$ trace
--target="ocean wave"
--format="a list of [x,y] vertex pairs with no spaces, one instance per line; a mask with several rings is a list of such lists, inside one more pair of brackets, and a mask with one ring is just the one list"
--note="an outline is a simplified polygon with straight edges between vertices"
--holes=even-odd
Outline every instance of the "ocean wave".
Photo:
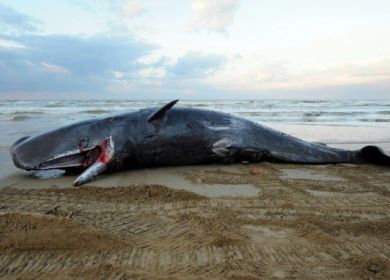
[[385,123],[390,122],[390,119],[386,119],[374,118],[370,119],[366,118],[368,119],[357,119],[361,122],[370,122],[381,123]]
[[233,112],[236,114],[243,116],[259,116],[268,115],[271,113],[268,113],[264,114],[263,112],[249,111],[240,111],[238,112]]
[[390,115],[390,111],[378,111],[377,113],[379,114],[386,115]]
[[390,103],[387,103],[386,101],[381,103],[377,102],[361,102],[363,103],[355,102],[351,102],[344,105],[350,105],[348,106],[359,107],[390,107]]
[[370,112],[356,111],[347,111],[343,112],[339,111],[314,111],[310,112],[305,112],[304,115],[305,116],[311,117],[312,116],[318,117],[323,116],[349,116],[364,115],[369,113]]
[[15,112],[11,112],[7,114],[18,115],[27,115],[25,114],[34,115],[41,115],[46,113],[42,111],[13,111]]
[[323,100],[296,100],[295,103],[311,104],[318,104],[329,103],[329,101]]
[[103,109],[93,109],[91,110],[80,111],[79,113],[95,114],[99,114],[110,113],[111,111]]
[[292,116],[315,117],[328,116],[332,117],[333,116],[337,117],[340,116],[358,116],[370,114],[372,112],[355,111],[345,112],[337,111],[331,112],[333,111],[307,111],[309,112],[301,111],[275,110],[272,110],[268,111],[238,111],[233,113],[235,113],[244,116],[287,116],[285,115]]
[[199,103],[194,103],[196,104],[190,103],[188,103],[183,105],[186,106],[186,105],[190,107],[196,108],[197,107],[209,107],[213,106],[211,104]]
[[51,108],[64,107],[64,104],[60,103],[58,104],[48,104],[44,107]]
[[31,118],[31,117],[24,115],[17,115],[19,116],[15,116],[8,120],[12,121],[21,122]]
[[[366,100],[218,100],[214,101],[208,100],[183,100],[177,105],[184,107],[201,108],[221,111],[237,115],[258,121],[287,122],[327,122],[342,123],[346,124],[359,122],[363,123],[372,122],[390,122],[387,118],[390,114],[388,108],[390,101]],[[147,107],[159,107],[167,102],[160,100],[147,101],[145,100],[94,100],[96,101],[86,100],[79,101],[73,100],[64,100],[58,101],[52,100],[50,101],[1,101],[2,108],[0,115],[2,120],[15,121],[23,121],[33,118],[45,118],[50,122],[53,120],[60,120],[67,123],[73,119],[78,120],[88,117],[88,115],[113,114],[133,111]]]
[[321,112],[306,112],[308,113],[304,113],[303,116],[304,117],[319,117],[323,115]]

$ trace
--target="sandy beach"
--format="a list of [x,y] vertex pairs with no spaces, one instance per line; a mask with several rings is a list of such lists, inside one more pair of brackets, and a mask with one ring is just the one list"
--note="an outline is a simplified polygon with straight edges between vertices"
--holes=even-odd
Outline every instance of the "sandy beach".
[[200,0],[25,1],[0,1],[0,280],[70,279],[161,280],[294,280],[390,280],[390,1],[323,0],[283,1]]
[[[132,170],[103,175],[79,189],[71,187],[76,176],[63,176],[59,173],[18,171],[13,164],[9,152],[11,144],[19,138],[90,117],[99,117],[101,112],[152,106],[147,102],[128,102],[119,107],[108,101],[89,104],[81,102],[4,102],[8,113],[1,116],[7,120],[1,122],[0,149],[0,279],[268,279],[390,279],[390,171],[388,167],[343,164],[335,165],[249,164],[194,166]],[[266,124],[273,128],[309,141],[322,142],[337,148],[358,149],[366,145],[379,145],[390,155],[390,145],[387,104],[335,102],[323,103],[287,102],[282,105],[275,101],[263,102],[204,102],[186,102],[184,106],[223,109],[263,123],[263,119],[273,121]],[[21,114],[27,118],[15,121]],[[282,121],[292,117],[293,123]]]
[[25,1],[0,1],[0,280],[58,279],[217,280],[293,279],[300,280],[390,280],[390,1],[323,0],[283,1],[200,0]]
[[137,170],[105,175],[83,187],[73,188],[71,184],[75,177],[69,176],[42,180],[23,172],[12,173],[0,180],[0,278],[5,279],[76,279],[80,277],[87,279],[350,279],[390,279],[390,172],[387,168],[369,165],[289,165],[262,163],[258,164],[219,165]]

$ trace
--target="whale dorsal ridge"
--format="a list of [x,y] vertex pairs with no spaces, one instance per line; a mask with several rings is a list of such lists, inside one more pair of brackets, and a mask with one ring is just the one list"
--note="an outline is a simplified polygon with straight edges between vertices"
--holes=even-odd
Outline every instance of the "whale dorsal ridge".
[[164,116],[166,112],[176,104],[179,100],[178,99],[170,102],[163,106],[153,113],[147,118],[147,120],[150,124],[152,122],[161,120]]

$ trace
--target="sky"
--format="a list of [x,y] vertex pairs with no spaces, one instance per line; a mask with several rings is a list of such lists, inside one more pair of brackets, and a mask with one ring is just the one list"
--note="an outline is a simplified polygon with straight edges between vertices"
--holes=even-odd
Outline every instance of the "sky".
[[390,99],[390,0],[163,0],[33,0],[0,0],[0,99],[205,99],[304,99],[347,98]]

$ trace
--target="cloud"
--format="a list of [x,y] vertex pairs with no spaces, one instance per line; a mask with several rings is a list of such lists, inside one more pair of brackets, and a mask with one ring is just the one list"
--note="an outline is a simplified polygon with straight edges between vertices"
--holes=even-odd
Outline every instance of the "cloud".
[[180,57],[173,63],[165,57],[160,57],[152,55],[139,60],[143,62],[143,67],[135,75],[133,74],[131,79],[127,77],[117,82],[111,89],[117,92],[124,92],[132,90],[150,97],[169,98],[176,98],[182,96],[189,98],[208,98],[210,93],[216,93],[214,86],[205,82],[205,78],[211,76],[217,71],[222,68],[226,60],[225,56],[195,52],[188,52]]
[[202,78],[213,73],[221,67],[225,62],[225,57],[220,55],[210,54],[204,54],[197,52],[188,52],[183,56],[178,58],[176,64],[172,65],[167,69],[170,74],[177,77],[184,78]]
[[225,57],[219,55],[196,52],[188,52],[180,57],[173,63],[165,57],[160,57],[153,54],[140,58],[137,62],[140,67],[138,71],[126,74],[122,73],[112,73],[113,77],[117,77],[110,86],[110,90],[121,93],[132,91],[139,93],[162,96],[168,96],[175,97],[174,94],[178,94],[176,97],[184,93],[195,96],[201,89],[203,93],[207,87],[211,90],[212,86],[204,83],[204,79],[213,74],[225,64]]
[[207,29],[213,31],[220,32],[224,32],[229,25],[233,22],[235,13],[238,6],[239,0],[212,0],[214,1],[206,0],[192,0],[192,9],[195,14],[195,19],[192,20],[190,24],[190,30],[194,30]]
[[25,46],[19,44],[13,41],[9,40],[5,40],[0,38],[0,48],[25,48]]
[[64,35],[39,35],[35,34],[9,35],[0,36],[0,70],[0,98],[9,97],[14,92],[15,97],[30,94],[37,97],[42,96],[64,97],[69,96],[77,97],[77,93],[82,97],[92,96],[97,97],[109,93],[116,97],[143,94],[162,96],[171,96],[183,93],[194,95],[198,91],[203,91],[210,86],[202,81],[222,68],[226,61],[224,56],[213,54],[197,52],[188,52],[172,63],[172,60],[164,56],[158,55],[159,48],[134,38],[128,34],[120,33],[120,35],[96,35],[87,37]]
[[0,3],[0,31],[8,33],[11,32],[15,33],[16,32],[32,32],[38,30],[38,25],[42,22],[29,16],[18,12],[12,9],[7,7]]
[[390,79],[390,58],[386,57],[374,60],[365,60],[352,63],[336,64],[332,66],[323,67],[322,69],[312,68],[296,69],[288,62],[280,59],[274,58],[269,59],[249,56],[242,59],[229,59],[228,63],[223,68],[208,79],[208,83],[220,89],[239,91],[253,91],[276,90],[284,91],[315,90],[334,87],[346,89],[349,87],[355,89],[359,86],[373,86],[381,84],[382,89],[387,84],[390,91],[389,83]]
[[45,67],[49,72],[60,73],[69,73],[69,70],[66,68],[58,65],[46,63],[45,62],[41,62],[41,65]]
[[136,62],[139,58],[150,53],[156,47],[134,39],[129,36],[99,35],[84,37],[61,35],[8,35],[1,38],[2,40],[15,42],[15,44],[24,46],[23,48],[9,47],[0,47],[0,93],[49,91],[58,92],[104,92],[114,80],[122,78],[126,75],[132,76],[128,73],[135,73],[144,66]]
[[122,10],[125,15],[131,18],[141,15],[145,10],[143,2],[145,1],[137,0],[127,0],[122,2]]

